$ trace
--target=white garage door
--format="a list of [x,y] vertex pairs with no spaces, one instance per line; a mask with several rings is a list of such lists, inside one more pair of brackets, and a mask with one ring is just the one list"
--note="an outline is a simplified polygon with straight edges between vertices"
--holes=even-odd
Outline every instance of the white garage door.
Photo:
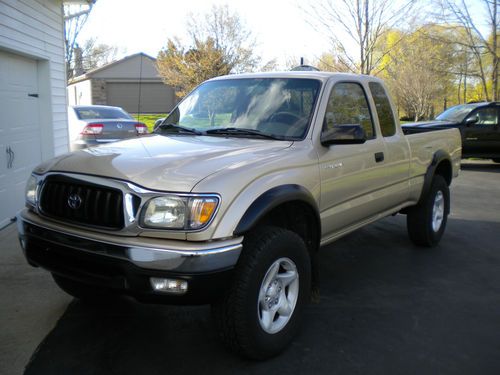
[[36,96],[38,92],[37,64],[35,60],[0,51],[0,228],[9,223],[11,218],[24,206],[24,188],[31,171],[41,160],[41,149],[38,100]]

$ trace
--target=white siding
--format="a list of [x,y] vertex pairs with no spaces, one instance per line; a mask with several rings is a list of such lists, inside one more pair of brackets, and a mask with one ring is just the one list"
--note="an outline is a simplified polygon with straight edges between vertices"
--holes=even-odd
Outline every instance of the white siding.
[[66,102],[66,83],[64,59],[63,21],[61,0],[1,0],[0,5],[0,48],[13,53],[36,59],[38,67],[40,114],[40,122],[42,138],[42,158],[46,159],[68,151],[68,144]]
[[91,88],[91,80],[86,80],[74,84],[68,85],[67,91],[68,95],[68,101],[69,105],[92,105]]

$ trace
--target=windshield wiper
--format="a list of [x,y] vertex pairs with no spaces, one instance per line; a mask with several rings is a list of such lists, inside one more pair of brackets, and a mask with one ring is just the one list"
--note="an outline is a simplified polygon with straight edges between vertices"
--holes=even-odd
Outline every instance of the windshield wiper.
[[284,138],[276,135],[265,133],[259,131],[254,129],[239,128],[231,127],[226,128],[220,128],[210,129],[205,132],[209,135],[211,134],[230,135],[251,135],[269,139],[278,140],[283,140]]
[[160,123],[162,124],[158,125],[157,130],[159,129],[166,130],[173,130],[174,132],[181,133],[186,133],[200,135],[204,135],[204,132],[199,131],[195,129],[181,126],[176,124],[170,123]]

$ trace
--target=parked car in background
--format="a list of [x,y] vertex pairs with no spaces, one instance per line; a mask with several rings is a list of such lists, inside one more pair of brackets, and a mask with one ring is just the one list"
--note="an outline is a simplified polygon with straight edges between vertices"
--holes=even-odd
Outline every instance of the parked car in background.
[[459,105],[449,108],[439,115],[433,121],[412,123],[403,125],[403,131],[407,134],[443,129],[454,128],[459,128],[462,139],[462,157],[467,158],[472,157],[492,160],[500,164],[500,126],[499,121],[500,103],[494,102],[481,102]]
[[148,130],[145,124],[136,120],[129,114],[121,108],[117,107],[97,105],[78,105],[68,107],[68,119],[70,143],[70,147],[71,151],[121,140],[147,134]]

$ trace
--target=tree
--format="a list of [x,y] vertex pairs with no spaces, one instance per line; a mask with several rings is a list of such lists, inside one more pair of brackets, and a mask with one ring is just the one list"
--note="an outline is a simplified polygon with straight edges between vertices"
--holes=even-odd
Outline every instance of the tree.
[[157,68],[165,83],[173,87],[178,97],[183,97],[199,84],[206,80],[217,76],[230,74],[232,66],[227,61],[223,51],[217,48],[213,39],[209,38],[204,41],[195,40],[193,48],[188,49],[182,46],[181,42],[177,39],[169,39],[167,47],[160,51],[157,60]]
[[[492,99],[496,102],[499,98],[498,75],[500,54],[499,53],[498,37],[499,31],[498,0],[476,0],[475,3],[481,3],[486,14],[485,19],[478,20],[474,18],[470,10],[473,5],[463,0],[438,0],[441,7],[440,19],[447,23],[449,28],[454,29],[460,28],[466,33],[464,38],[455,42],[469,49],[470,53],[478,67],[478,75],[481,82],[486,100]],[[489,29],[489,36],[480,30],[479,25],[485,21]],[[488,84],[488,73],[492,88],[489,91]]]
[[[314,2],[304,9],[308,21],[314,28],[328,37],[336,54],[339,63],[349,71],[364,74],[374,74],[379,63],[389,51],[376,50],[376,46],[385,31],[394,28],[405,20],[413,6],[415,0],[405,0],[403,4],[398,6],[399,2],[395,2],[391,0],[323,0],[319,2]],[[352,51],[349,47],[349,41],[355,44],[357,51]]]
[[122,51],[117,47],[102,43],[97,43],[97,38],[90,38],[84,42],[82,49],[81,47],[82,59],[82,67],[84,71],[91,70],[110,63],[116,60],[118,55]]
[[[260,61],[253,53],[254,42],[250,32],[246,28],[237,13],[230,12],[228,6],[213,6],[207,14],[190,14],[187,21],[187,27],[189,31],[190,41],[189,45],[183,45],[178,38],[168,39],[167,46],[160,51],[157,60],[157,68],[165,83],[175,88],[177,96],[182,97],[203,81],[214,77],[231,73],[236,73],[253,70]],[[276,65],[270,61],[264,68],[271,69]]]
[[251,32],[242,21],[238,13],[230,11],[227,5],[218,6],[214,4],[207,13],[203,14],[189,13],[187,21],[187,29],[193,41],[205,41],[212,38],[215,48],[221,50],[233,73],[238,73],[253,70],[261,60],[253,54],[253,50],[255,46],[255,41]]
[[[446,96],[449,89],[453,86],[454,75],[449,72],[454,63],[454,51],[444,42],[438,43],[436,36],[432,43],[429,35],[440,35],[447,31],[432,24],[420,28],[408,35],[402,36],[400,31],[394,30],[385,33],[381,44],[383,49],[392,51],[383,59],[384,70],[381,75],[385,78],[395,97],[399,108],[405,112],[406,117],[411,117],[416,121],[434,116],[435,109],[441,99]],[[397,46],[390,45],[397,41]]]
[[350,72],[351,70],[343,64],[340,61],[338,57],[338,53],[333,52],[331,53],[323,53],[317,60],[314,65],[321,71],[342,72]]
[[93,3],[96,1],[89,1],[87,5],[77,5],[64,3],[63,7],[65,24],[64,25],[65,55],[67,78],[68,79],[74,76],[74,71],[75,55],[74,53],[76,48],[78,48],[77,39],[82,29],[85,24],[92,9]]

